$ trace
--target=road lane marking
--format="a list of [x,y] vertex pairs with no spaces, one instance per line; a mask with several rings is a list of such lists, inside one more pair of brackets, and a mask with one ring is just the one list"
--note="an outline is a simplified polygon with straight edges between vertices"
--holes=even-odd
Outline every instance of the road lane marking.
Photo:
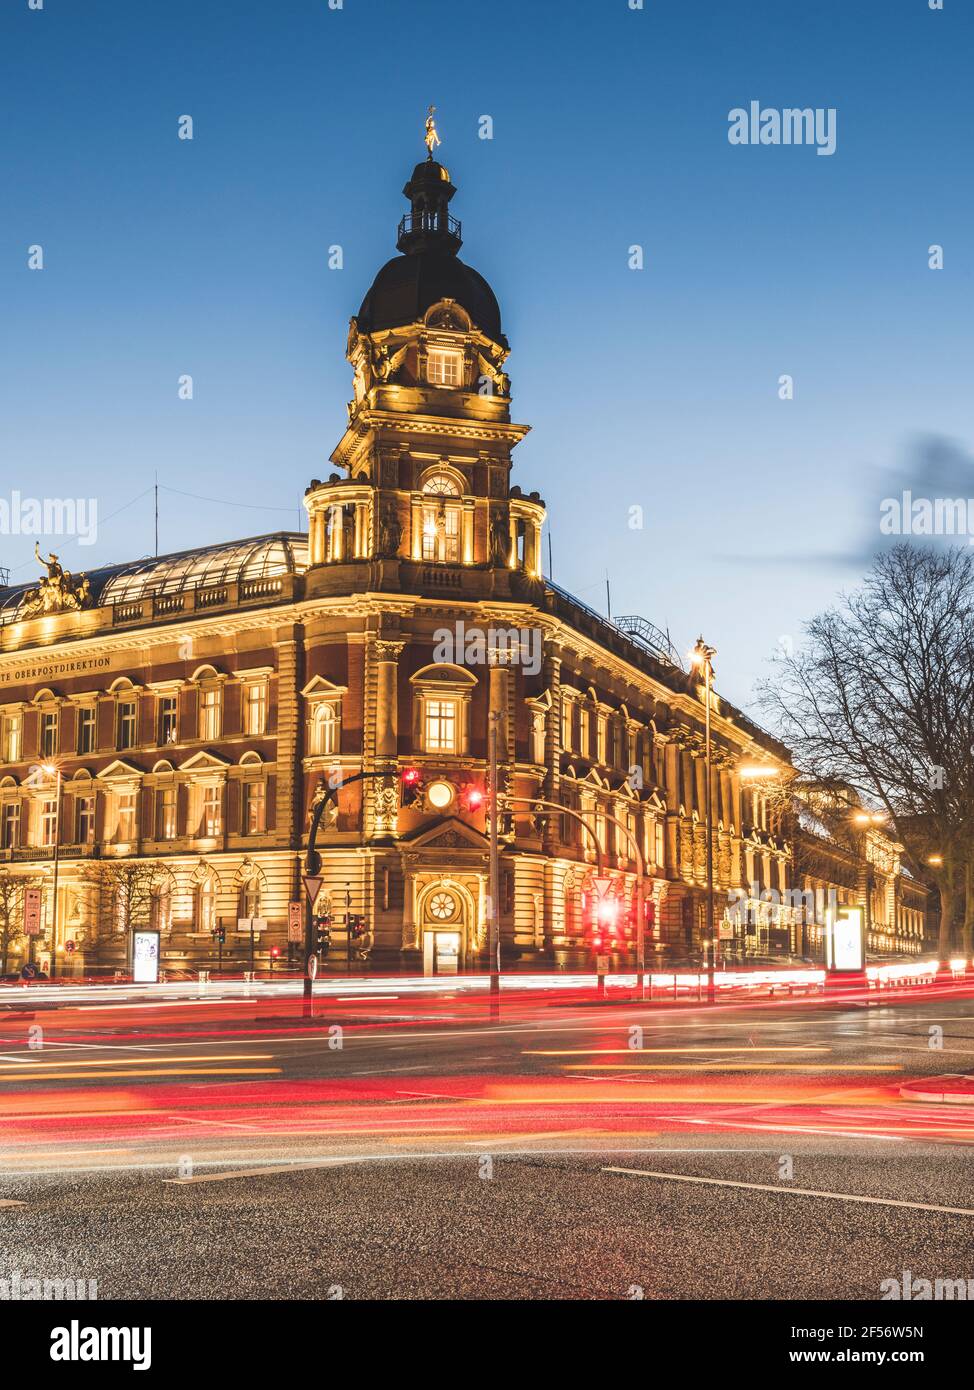
[[827,1044],[810,1044],[790,1046],[724,1046],[692,1045],[687,1046],[598,1048],[588,1049],[546,1049],[522,1050],[521,1056],[580,1056],[703,1053],[722,1055],[739,1052],[747,1055],[755,1053],[826,1053],[832,1050]]
[[48,1067],[42,1067],[32,1071],[12,1073],[0,1073],[0,1080],[36,1081],[41,1080],[59,1080],[80,1081],[86,1078],[99,1083],[107,1079],[128,1078],[150,1079],[159,1076],[210,1076],[233,1075],[279,1075],[283,1069],[275,1067],[163,1067],[149,1071],[127,1067],[122,1064],[114,1064],[118,1069],[102,1072],[94,1075],[73,1070],[63,1071]]
[[627,1175],[697,1184],[761,1191],[783,1195],[803,1196],[886,1206],[974,1217],[974,1209],[957,1208],[893,1199],[812,1189],[797,1188],[780,1185],[770,1185],[645,1170],[640,1170],[618,1167],[604,1167],[601,1171]]
[[794,1070],[831,1073],[839,1071],[856,1072],[901,1072],[902,1068],[893,1064],[854,1064],[842,1065],[827,1063],[744,1062],[731,1060],[726,1062],[690,1063],[686,1064],[640,1063],[625,1064],[619,1063],[589,1063],[567,1064],[561,1070],[570,1071],[581,1070],[586,1072],[623,1071],[661,1071],[698,1072],[759,1070]]
[[0,1208],[26,1206],[27,1202],[11,1199],[0,1199]]
[[202,1174],[184,1178],[173,1178],[163,1179],[163,1184],[174,1185],[185,1185],[209,1182],[226,1181],[231,1179],[307,1171],[312,1169],[332,1167],[360,1161],[354,1158],[337,1157],[313,1161],[236,1170],[229,1172],[210,1174]]

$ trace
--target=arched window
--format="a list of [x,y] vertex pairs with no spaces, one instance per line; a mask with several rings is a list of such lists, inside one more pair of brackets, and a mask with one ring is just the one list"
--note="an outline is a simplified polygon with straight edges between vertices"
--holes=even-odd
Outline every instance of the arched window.
[[239,916],[245,918],[259,918],[261,914],[261,884],[259,878],[255,876],[241,885],[239,899]]
[[340,732],[341,724],[340,703],[332,700],[324,700],[316,703],[312,720],[312,752],[316,755],[328,755],[337,754],[340,750]]
[[423,483],[422,490],[424,500],[422,510],[422,559],[428,562],[457,564],[460,560],[461,520],[460,491],[453,479],[444,474],[434,474]]
[[172,921],[171,893],[168,882],[158,882],[151,888],[150,903],[150,927],[154,930],[166,932],[171,931]]
[[198,884],[196,890],[196,929],[200,932],[212,932],[218,924],[217,919],[218,885],[215,876],[211,874]]

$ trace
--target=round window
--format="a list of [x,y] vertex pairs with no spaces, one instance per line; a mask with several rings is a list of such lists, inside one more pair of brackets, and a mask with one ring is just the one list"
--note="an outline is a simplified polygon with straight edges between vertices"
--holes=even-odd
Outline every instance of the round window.
[[434,809],[442,811],[449,807],[455,799],[455,789],[452,783],[441,780],[432,782],[427,789],[427,800]]
[[444,891],[437,891],[432,896],[429,902],[429,913],[432,918],[438,921],[448,921],[457,915],[457,901],[451,893]]

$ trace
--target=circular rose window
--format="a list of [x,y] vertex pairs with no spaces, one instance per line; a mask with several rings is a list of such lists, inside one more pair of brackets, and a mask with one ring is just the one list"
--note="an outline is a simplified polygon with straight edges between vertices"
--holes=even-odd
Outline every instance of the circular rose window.
[[449,920],[455,916],[457,911],[457,903],[453,895],[444,891],[438,891],[433,894],[430,900],[428,909],[431,917],[439,921]]

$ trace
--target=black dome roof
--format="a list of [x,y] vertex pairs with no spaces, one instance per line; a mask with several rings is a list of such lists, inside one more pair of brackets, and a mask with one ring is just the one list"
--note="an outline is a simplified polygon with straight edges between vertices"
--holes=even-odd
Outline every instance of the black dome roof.
[[495,341],[505,346],[498,303],[490,285],[481,275],[450,252],[430,249],[394,257],[381,268],[363,301],[357,317],[359,329],[366,332],[404,326],[422,317],[429,308],[443,298],[452,298],[469,313],[476,327]]

